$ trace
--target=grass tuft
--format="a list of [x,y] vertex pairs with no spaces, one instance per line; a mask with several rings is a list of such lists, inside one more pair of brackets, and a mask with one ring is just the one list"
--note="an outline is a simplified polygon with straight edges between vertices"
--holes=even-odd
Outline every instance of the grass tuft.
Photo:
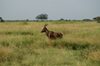
[[6,40],[2,40],[1,43],[3,46],[9,46],[10,45],[8,41]]

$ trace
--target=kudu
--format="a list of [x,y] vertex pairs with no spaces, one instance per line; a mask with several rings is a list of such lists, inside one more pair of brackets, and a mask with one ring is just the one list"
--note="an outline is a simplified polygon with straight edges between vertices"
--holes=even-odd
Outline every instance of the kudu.
[[61,33],[57,32],[50,31],[45,27],[49,24],[45,24],[41,32],[42,34],[44,31],[49,39],[53,39],[62,38],[63,36]]

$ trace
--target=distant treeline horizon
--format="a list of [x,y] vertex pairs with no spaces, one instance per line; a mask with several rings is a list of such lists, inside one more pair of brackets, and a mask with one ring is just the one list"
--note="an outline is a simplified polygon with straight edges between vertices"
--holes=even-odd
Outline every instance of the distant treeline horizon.
[[5,21],[12,22],[25,21],[95,21],[90,19],[77,20],[72,20],[68,19],[70,20],[65,19],[67,20],[62,19],[58,20],[31,20],[28,19],[24,20],[3,20]]

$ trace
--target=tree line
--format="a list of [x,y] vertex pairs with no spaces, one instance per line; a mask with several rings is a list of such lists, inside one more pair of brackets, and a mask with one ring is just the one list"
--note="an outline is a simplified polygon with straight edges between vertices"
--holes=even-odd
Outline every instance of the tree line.
[[[40,14],[36,16],[36,20],[37,19],[36,21],[44,21],[47,20],[48,22],[47,18],[48,20],[48,15],[46,14]],[[93,20],[98,22],[99,24],[100,22],[100,16],[96,17],[94,17]],[[67,19],[65,20],[62,18],[58,21],[71,21],[70,19],[68,20]],[[24,20],[15,20],[18,21],[32,21],[28,19]],[[83,19],[82,21],[92,21],[89,19]],[[3,17],[0,17],[0,22],[4,22],[5,21],[1,18]],[[82,20],[72,20],[75,21],[80,21]],[[50,20],[48,21],[52,21],[54,20]],[[34,20],[33,19],[33,21],[34,21]]]

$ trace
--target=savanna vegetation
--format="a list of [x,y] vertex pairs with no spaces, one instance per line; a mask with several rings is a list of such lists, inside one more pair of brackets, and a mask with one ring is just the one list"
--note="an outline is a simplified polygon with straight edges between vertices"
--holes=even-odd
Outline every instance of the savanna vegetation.
[[[100,24],[96,22],[88,22],[66,21],[56,21],[54,22],[6,22],[0,23],[0,66],[100,66]],[[63,34],[63,38],[62,39],[54,40],[49,40],[45,34],[46,33],[41,33],[42,28],[44,25],[45,24],[49,24],[47,27],[48,29],[56,32],[60,32]]]

